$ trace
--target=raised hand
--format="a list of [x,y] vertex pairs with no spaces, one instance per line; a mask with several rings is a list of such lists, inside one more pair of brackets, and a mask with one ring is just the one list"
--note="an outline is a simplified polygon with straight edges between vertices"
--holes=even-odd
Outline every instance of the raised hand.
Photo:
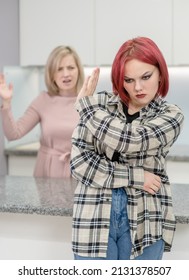
[[4,75],[0,73],[0,97],[4,100],[10,100],[12,98],[13,92],[13,88],[12,84],[7,85],[5,79]]
[[78,95],[77,100],[78,100],[83,97],[88,96],[92,96],[94,93],[98,82],[100,70],[99,68],[95,68],[92,73],[91,75],[86,78],[82,87]]

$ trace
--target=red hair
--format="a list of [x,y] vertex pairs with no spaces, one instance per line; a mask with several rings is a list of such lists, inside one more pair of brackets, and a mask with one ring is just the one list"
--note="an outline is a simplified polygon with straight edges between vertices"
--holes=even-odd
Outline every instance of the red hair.
[[121,99],[124,103],[128,104],[129,96],[123,85],[124,81],[124,77],[125,63],[133,59],[136,59],[149,64],[156,66],[159,70],[161,79],[160,80],[159,88],[157,94],[162,97],[164,97],[167,95],[169,87],[169,77],[167,65],[163,56],[160,50],[156,44],[150,39],[145,37],[139,37],[126,41],[120,48],[115,57],[112,65],[111,76],[113,87],[113,91],[115,95],[119,95]]

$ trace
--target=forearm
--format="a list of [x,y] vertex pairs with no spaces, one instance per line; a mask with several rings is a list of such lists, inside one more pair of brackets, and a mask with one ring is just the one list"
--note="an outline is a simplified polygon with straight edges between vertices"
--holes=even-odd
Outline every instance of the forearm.
[[10,108],[11,104],[11,99],[13,98],[9,98],[5,99],[2,99],[2,103],[1,107],[2,109],[6,109]]
[[90,130],[94,137],[101,141],[112,149],[117,151],[121,153],[123,152],[129,154],[146,151],[158,149],[163,146],[169,145],[171,146],[177,138],[180,133],[183,121],[183,114],[176,106],[172,105],[167,106],[162,112],[152,118],[144,120],[141,124],[138,120],[128,125],[124,120],[117,117],[113,116],[105,109],[100,107],[95,99],[91,97],[87,97],[80,100],[80,101],[77,105],[77,110],[79,111],[81,118],[83,118],[85,122],[86,127]]
[[97,188],[109,188],[132,187],[142,189],[144,182],[144,171],[142,167],[136,166],[131,166],[127,163],[122,164],[115,162],[113,162],[104,155],[100,155],[94,151],[94,148],[91,141],[87,143],[88,139],[82,142],[80,137],[75,138],[73,137],[72,141],[71,164],[71,170],[73,177],[83,183],[84,185]]
[[39,121],[39,118],[36,112],[30,108],[26,111],[24,115],[17,121],[15,121],[13,116],[12,113],[10,105],[8,108],[4,108],[4,106],[1,110],[2,122],[4,133],[7,139],[11,141],[11,140],[15,140],[20,138],[27,134]]

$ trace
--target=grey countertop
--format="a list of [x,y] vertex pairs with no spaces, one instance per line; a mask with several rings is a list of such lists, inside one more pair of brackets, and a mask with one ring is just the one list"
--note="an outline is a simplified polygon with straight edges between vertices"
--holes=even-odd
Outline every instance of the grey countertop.
[[[73,197],[76,185],[76,181],[73,179],[49,179],[28,177],[16,176],[0,176],[0,212],[18,213],[33,214],[45,215],[62,216],[72,216]],[[172,184],[173,203],[174,211],[178,223],[187,224],[189,223],[189,185],[183,184]]]
[[[22,145],[19,145],[15,147],[7,148],[5,150],[5,154],[8,156],[12,155],[21,156],[36,156],[39,148],[39,142],[35,142],[26,144]],[[178,145],[176,144],[171,148],[167,158],[167,160],[178,161],[185,161],[189,162],[189,145]]]
[[23,176],[0,176],[0,212],[21,213],[31,214],[50,215],[54,215],[71,216],[72,214],[73,197],[76,185],[76,181],[72,179],[52,179],[38,178]]

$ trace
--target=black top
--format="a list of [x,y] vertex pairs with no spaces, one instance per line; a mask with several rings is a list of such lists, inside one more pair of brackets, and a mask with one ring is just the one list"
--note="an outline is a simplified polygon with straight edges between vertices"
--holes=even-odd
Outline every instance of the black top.
[[[122,107],[123,105],[123,111],[126,117],[126,123],[130,123],[134,120],[139,117],[139,112],[137,112],[133,114],[132,115],[128,113],[128,108],[123,102]],[[119,159],[120,153],[115,151],[113,155],[112,160],[113,161],[119,162]]]

